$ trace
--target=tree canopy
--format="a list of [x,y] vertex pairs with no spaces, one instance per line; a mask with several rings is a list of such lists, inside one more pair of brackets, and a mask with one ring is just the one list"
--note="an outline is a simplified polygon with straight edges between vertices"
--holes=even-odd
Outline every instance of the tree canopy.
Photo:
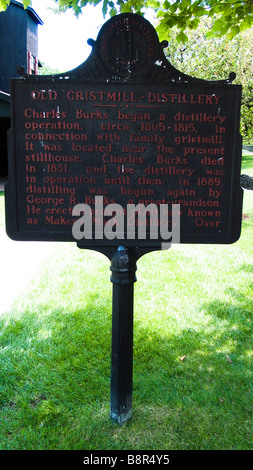
[[209,29],[211,25],[211,20],[202,20],[196,30],[193,30],[188,33],[188,40],[186,44],[180,44],[176,41],[177,29],[173,30],[169,42],[168,48],[165,49],[165,53],[169,61],[175,68],[188,75],[207,80],[223,80],[229,77],[230,72],[235,72],[236,77],[233,83],[242,85],[241,118],[241,127],[240,131],[243,138],[243,144],[251,144],[253,141],[253,122],[252,118],[253,104],[253,77],[252,73],[253,65],[253,28],[244,31],[239,34],[233,39],[229,41],[224,37],[206,39],[206,33]]
[[[213,18],[212,27],[208,33],[209,37],[218,36],[227,36],[230,40],[240,32],[251,27],[253,23],[253,1],[231,0],[162,0],[54,0],[56,4],[56,9],[63,12],[71,8],[76,16],[82,13],[85,6],[89,4],[95,6],[100,4],[104,15],[108,13],[112,16],[118,13],[131,12],[140,14],[144,14],[146,8],[152,8],[158,24],[157,29],[160,40],[167,39],[170,35],[171,28],[177,27],[178,30],[177,41],[185,43],[188,38],[186,34],[186,30],[195,30],[199,24],[201,18]],[[0,11],[5,10],[9,4],[11,0],[0,0]],[[25,8],[33,3],[31,0],[22,0]]]

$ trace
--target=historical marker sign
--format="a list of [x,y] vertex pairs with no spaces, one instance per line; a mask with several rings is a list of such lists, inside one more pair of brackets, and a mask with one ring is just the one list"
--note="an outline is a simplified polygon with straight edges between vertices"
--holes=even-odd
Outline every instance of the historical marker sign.
[[[147,239],[138,239],[137,227],[139,219],[132,220],[136,227],[136,239],[127,237],[126,205],[168,205],[168,229],[172,229],[171,222],[172,204],[180,205],[180,241],[184,243],[232,243],[239,237],[241,219],[240,158],[241,146],[239,127],[241,87],[225,82],[209,82],[185,76],[175,71],[164,57],[154,30],[146,20],[135,15],[118,15],[102,27],[90,59],[73,72],[55,77],[27,77],[11,81],[12,107],[12,119],[9,182],[6,193],[7,205],[7,231],[10,237],[19,240],[57,240],[76,241],[72,233],[72,226],[78,217],[72,215],[74,206],[78,204],[90,205],[93,214],[92,235],[87,239],[83,238],[82,245],[92,247],[97,245],[112,246],[122,243],[126,246],[160,247],[162,238],[159,229],[157,238],[150,238],[152,216],[146,218]],[[106,237],[103,230],[109,218],[104,215],[104,208],[111,204],[119,204],[124,210],[124,221],[120,228],[114,227],[115,236]],[[101,234],[95,226],[96,211],[100,213]]]
[[113,286],[111,395],[111,418],[121,424],[132,416],[133,297],[133,285],[135,281],[136,260],[149,251],[169,247],[171,241],[186,243],[232,243],[240,237],[242,206],[242,191],[240,184],[241,141],[239,130],[241,86],[232,85],[233,73],[227,80],[212,82],[197,79],[183,74],[170,65],[163,52],[164,43],[160,44],[155,31],[148,21],[137,15],[123,14],[110,19],[100,30],[97,41],[89,41],[93,48],[91,55],[81,66],[67,73],[53,76],[27,76],[11,81],[12,125],[9,137],[9,179],[6,189],[6,227],[8,235],[15,240],[77,241],[79,248],[90,248],[101,251],[111,259],[111,279]]

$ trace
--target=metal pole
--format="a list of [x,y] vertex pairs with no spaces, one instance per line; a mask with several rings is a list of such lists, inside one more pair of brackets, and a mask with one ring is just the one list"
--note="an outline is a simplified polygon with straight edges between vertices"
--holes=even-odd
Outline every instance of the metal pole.
[[111,280],[113,284],[112,313],[112,345],[111,368],[111,382],[110,413],[111,419],[119,424],[122,424],[132,417],[132,382],[133,360],[133,308],[134,290],[133,285],[136,280],[135,271],[136,273],[136,256],[132,250],[122,246],[119,246],[111,258]]

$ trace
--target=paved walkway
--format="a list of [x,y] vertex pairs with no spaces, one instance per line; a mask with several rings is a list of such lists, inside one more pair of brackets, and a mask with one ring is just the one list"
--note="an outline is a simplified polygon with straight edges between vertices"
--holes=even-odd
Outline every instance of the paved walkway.
[[[12,303],[17,296],[21,293],[26,284],[28,284],[34,274],[41,264],[54,248],[57,243],[35,242],[27,242],[13,241],[7,236],[5,231],[4,216],[2,210],[0,213],[0,264],[1,268],[0,273],[0,315],[11,308]],[[3,182],[1,179],[0,184],[0,190],[3,191]]]

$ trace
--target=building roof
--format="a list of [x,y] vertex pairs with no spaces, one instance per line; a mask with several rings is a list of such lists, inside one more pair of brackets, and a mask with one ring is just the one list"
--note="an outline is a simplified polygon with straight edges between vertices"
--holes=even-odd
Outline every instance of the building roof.
[[[27,10],[28,13],[37,24],[39,24],[43,25],[43,21],[41,19],[32,7],[28,6],[26,10]],[[23,9],[24,9],[23,3],[19,2],[21,1],[14,0],[10,0],[10,4],[16,5],[17,6]]]
[[10,116],[10,94],[8,93],[6,93],[1,90],[0,91],[0,118],[9,118]]
[[10,94],[2,91],[1,89],[0,92],[0,100],[3,101],[10,102]]

